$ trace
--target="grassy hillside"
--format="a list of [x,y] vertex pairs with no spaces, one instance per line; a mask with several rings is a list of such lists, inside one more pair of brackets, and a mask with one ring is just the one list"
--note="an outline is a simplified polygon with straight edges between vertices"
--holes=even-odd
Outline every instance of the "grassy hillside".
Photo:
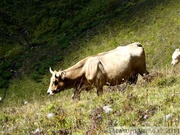
[[[1,43],[0,48],[0,96],[2,99],[0,103],[1,112],[0,113],[0,134],[35,134],[35,131],[44,134],[56,134],[60,133],[71,134],[108,134],[109,126],[149,126],[180,127],[180,110],[179,106],[180,102],[180,68],[178,64],[175,68],[171,66],[171,56],[174,50],[180,47],[179,31],[180,29],[180,0],[131,0],[127,1],[121,0],[89,0],[80,0],[40,1],[22,1],[3,1],[0,7],[0,25],[0,39]],[[124,84],[111,88],[105,87],[105,94],[101,97],[97,97],[95,89],[89,92],[82,91],[80,101],[71,101],[72,89],[60,93],[54,96],[48,96],[46,92],[49,85],[50,74],[48,70],[50,66],[54,69],[64,69],[74,64],[86,56],[92,55],[115,48],[120,45],[125,45],[134,42],[141,42],[146,52],[147,67],[150,74],[150,82],[146,82],[139,77],[138,84],[133,86],[128,86],[125,92],[120,91]],[[104,106],[110,106],[112,112],[106,113],[103,109]],[[55,117],[49,118],[48,114],[54,114]]]

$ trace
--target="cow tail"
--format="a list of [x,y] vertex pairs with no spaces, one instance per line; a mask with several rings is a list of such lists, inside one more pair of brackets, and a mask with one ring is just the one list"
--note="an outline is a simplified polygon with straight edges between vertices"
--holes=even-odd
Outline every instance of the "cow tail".
[[101,60],[99,60],[99,65],[98,63],[99,69],[103,75],[107,75],[106,74],[103,64]]

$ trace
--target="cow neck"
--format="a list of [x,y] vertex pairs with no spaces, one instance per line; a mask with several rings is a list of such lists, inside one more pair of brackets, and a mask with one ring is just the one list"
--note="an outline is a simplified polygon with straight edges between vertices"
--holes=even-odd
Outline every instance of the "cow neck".
[[83,71],[84,62],[83,64],[77,64],[65,70],[66,74],[66,78],[69,79],[73,79],[71,80],[77,79],[83,76],[84,72]]
[[73,80],[78,78],[82,76],[83,75],[82,68],[76,68],[74,69],[69,69],[65,70],[66,72],[66,78],[71,79]]

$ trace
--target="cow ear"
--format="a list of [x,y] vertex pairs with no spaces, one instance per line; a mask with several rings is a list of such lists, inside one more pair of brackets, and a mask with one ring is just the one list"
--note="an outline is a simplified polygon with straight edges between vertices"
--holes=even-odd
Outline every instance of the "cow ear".
[[64,71],[62,71],[61,74],[61,79],[64,80],[66,76],[66,72]]

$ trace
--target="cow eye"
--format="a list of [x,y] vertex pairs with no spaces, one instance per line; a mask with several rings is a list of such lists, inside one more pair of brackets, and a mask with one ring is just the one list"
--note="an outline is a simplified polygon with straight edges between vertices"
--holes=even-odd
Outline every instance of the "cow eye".
[[58,85],[58,81],[54,81],[54,85]]

